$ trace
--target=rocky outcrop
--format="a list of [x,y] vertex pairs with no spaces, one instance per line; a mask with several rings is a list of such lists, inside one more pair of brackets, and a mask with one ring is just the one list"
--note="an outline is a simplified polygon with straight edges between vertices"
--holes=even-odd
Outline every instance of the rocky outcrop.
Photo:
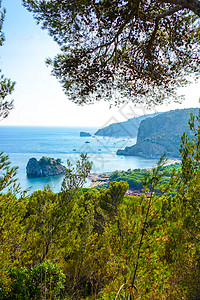
[[123,150],[118,150],[116,154],[118,155],[133,156],[139,156],[150,157],[154,158],[159,157],[165,153],[166,152],[166,148],[163,146],[159,144],[150,142],[151,141],[146,141],[139,143],[130,147],[127,147]]
[[40,177],[46,177],[58,175],[64,175],[65,173],[65,167],[61,164],[61,160],[60,159],[54,160],[56,159],[46,157],[42,157],[39,161],[35,158],[33,158],[29,159],[29,160],[26,167],[26,172],[28,177],[33,177],[31,178]]
[[168,157],[179,157],[180,138],[185,131],[189,137],[193,137],[190,129],[188,123],[190,117],[190,113],[192,110],[194,115],[198,115],[198,108],[194,109],[179,109],[163,113],[151,118],[141,121],[138,131],[137,138],[137,143],[131,147],[127,147],[123,150],[118,150],[117,155],[141,156],[146,157],[152,157],[157,158],[166,153]]
[[90,133],[82,131],[81,133],[80,131],[80,137],[90,137],[92,135]]
[[36,158],[31,158],[31,160],[30,158],[26,167],[27,176],[30,177],[38,177],[42,176],[42,171],[40,166],[39,163]]

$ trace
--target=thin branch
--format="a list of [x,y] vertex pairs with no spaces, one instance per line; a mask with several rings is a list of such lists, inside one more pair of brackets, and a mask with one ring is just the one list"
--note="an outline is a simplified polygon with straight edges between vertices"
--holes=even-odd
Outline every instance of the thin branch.
[[124,28],[133,17],[134,13],[134,12],[132,9],[127,16],[124,23],[122,24],[115,35],[112,40],[104,44],[96,46],[93,50],[92,48],[89,52],[88,50],[88,53],[96,52],[95,51],[101,48],[107,47],[114,43],[118,38],[121,33],[122,33]]
[[142,244],[145,232],[146,232],[147,228],[147,222],[149,214],[150,209],[152,204],[153,195],[154,191],[154,187],[152,187],[151,195],[148,206],[145,218],[145,222],[144,220],[143,225],[142,232],[139,245],[138,249],[137,260],[133,277],[130,288],[133,290],[134,287],[135,289],[135,287],[134,283],[135,285],[136,276],[138,268],[140,255]]
[[[143,240],[145,233],[146,231],[147,233],[148,224],[147,222],[150,214],[150,210],[152,205],[152,201],[154,197],[154,193],[157,185],[155,180],[161,170],[166,162],[166,159],[163,161],[165,154],[160,158],[160,160],[158,163],[158,165],[152,178],[154,181],[152,184],[151,196],[150,197],[146,213],[144,223],[143,221],[143,226],[141,234],[140,243],[139,242],[138,252],[137,256],[135,269],[134,273],[133,278],[130,285],[130,299],[134,299],[133,289],[137,289],[135,285],[135,282],[138,269],[139,265],[139,262],[141,251]],[[164,174],[163,172],[162,176]]]
[[185,8],[190,10],[200,17],[200,1],[198,0],[159,0],[157,1],[165,4],[166,4],[166,3],[178,5],[182,6],[182,9]]
[[138,17],[139,16],[139,12],[140,0],[136,0],[136,16]]
[[115,300],[117,300],[118,297],[121,291],[126,284],[127,286],[127,283],[123,283],[125,284],[122,284],[117,293]]
[[155,26],[150,39],[147,46],[147,55],[151,54],[150,53],[150,50],[152,46],[155,39],[155,37],[159,27],[159,22],[161,19],[171,15],[180,10],[182,10],[182,6],[178,5],[158,15],[155,20]]
[[117,48],[117,43],[116,43],[112,53],[108,59],[104,62],[104,65],[106,65],[112,58],[116,52]]

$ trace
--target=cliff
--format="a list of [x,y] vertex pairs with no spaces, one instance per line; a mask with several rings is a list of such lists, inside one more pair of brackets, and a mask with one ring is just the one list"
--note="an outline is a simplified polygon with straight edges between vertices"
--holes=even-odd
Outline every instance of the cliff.
[[39,161],[35,158],[33,158],[29,159],[29,160],[26,167],[27,176],[30,177],[34,178],[35,177],[45,177],[59,175],[64,175],[65,173],[65,167],[61,164],[61,160],[59,159],[55,160],[54,158],[42,157]]
[[110,125],[98,130],[95,134],[97,136],[119,137],[135,138],[137,135],[138,129],[141,121],[154,116],[160,113],[156,113],[154,114],[150,114],[141,116],[136,118],[132,118],[124,122],[115,123],[111,124]]
[[152,118],[141,121],[138,131],[137,138],[137,143],[131,147],[127,147],[123,150],[118,150],[117,155],[137,156],[152,157],[160,157],[165,151],[168,157],[178,157],[179,153],[180,139],[184,131],[191,137],[191,132],[189,128],[188,121],[190,117],[191,110],[197,116],[199,108],[194,109],[179,109],[163,113]]
[[142,142],[137,144],[129,147],[127,147],[123,150],[118,149],[117,154],[118,155],[135,156],[152,157],[152,158],[159,157],[162,155],[166,152],[166,148],[163,146],[156,143],[152,143],[151,141],[144,141]]

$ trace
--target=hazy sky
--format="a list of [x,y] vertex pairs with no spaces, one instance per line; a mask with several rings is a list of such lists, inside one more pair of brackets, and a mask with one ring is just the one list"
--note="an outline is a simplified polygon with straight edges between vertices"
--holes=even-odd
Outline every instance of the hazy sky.
[[[6,8],[7,12],[3,30],[7,39],[4,44],[0,49],[0,68],[3,74],[17,83],[15,90],[11,97],[15,102],[15,108],[10,114],[8,118],[2,121],[0,125],[13,125],[76,126],[81,126],[102,127],[110,123],[124,121],[129,118],[147,113],[149,112],[141,106],[135,107],[129,103],[117,108],[109,109],[109,104],[104,102],[92,105],[80,107],[70,102],[64,94],[60,85],[56,78],[50,75],[51,69],[46,66],[45,61],[46,57],[53,57],[59,52],[59,48],[49,35],[37,25],[32,15],[22,5],[20,0],[2,0],[2,6]],[[174,105],[152,108],[152,111],[163,111],[176,108],[193,107],[199,106],[198,100],[200,95],[200,84],[191,86],[185,90],[186,100],[182,105]]]

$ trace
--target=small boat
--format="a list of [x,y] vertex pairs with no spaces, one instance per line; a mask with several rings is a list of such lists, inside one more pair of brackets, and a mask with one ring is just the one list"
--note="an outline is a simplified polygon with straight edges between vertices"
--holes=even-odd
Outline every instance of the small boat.
[[88,141],[84,142],[87,143],[91,143]]
[[73,149],[73,151],[76,151],[76,149]]

